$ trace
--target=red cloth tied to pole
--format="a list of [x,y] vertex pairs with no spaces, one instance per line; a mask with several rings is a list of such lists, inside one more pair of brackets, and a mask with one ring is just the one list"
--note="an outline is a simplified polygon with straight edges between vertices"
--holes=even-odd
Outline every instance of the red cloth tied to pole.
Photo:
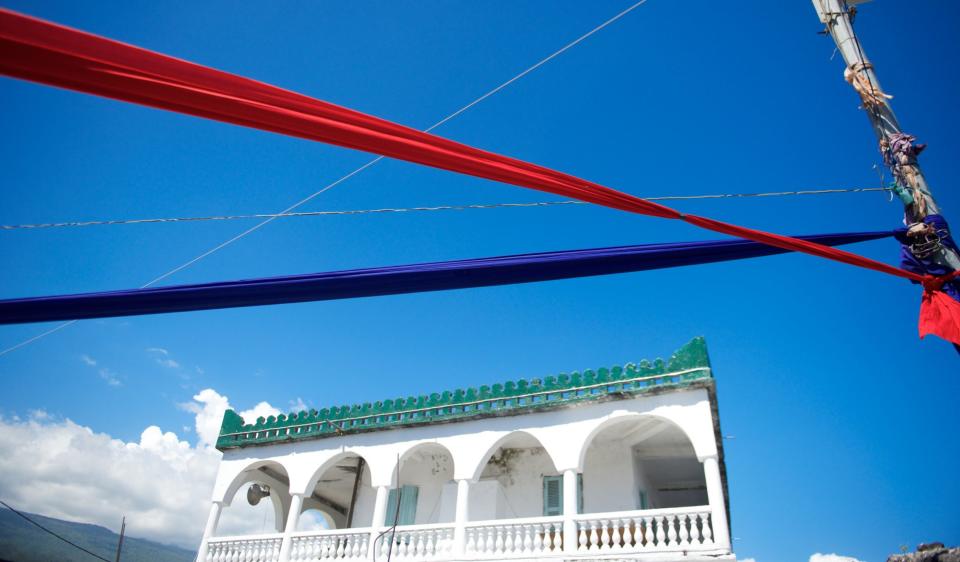
[[[551,169],[476,148],[280,88],[6,10],[0,8],[0,74],[116,99],[355,149],[443,169],[556,194],[630,212],[670,219],[681,219],[699,227],[795,251],[802,252],[922,282],[923,277],[865,257],[813,243],[691,215]],[[921,330],[960,344],[960,304],[938,291],[926,291],[921,312]]]
[[919,335],[921,339],[930,334],[936,335],[955,344],[960,346],[960,304],[941,289],[943,284],[956,278],[960,277],[960,269],[950,274],[938,277],[930,276],[925,277],[923,281],[924,292],[922,297],[919,324]]

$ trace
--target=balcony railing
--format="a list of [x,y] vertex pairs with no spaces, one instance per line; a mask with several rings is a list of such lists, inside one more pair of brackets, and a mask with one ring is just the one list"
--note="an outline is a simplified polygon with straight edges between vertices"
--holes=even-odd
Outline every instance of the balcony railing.
[[364,560],[368,558],[371,535],[370,530],[353,529],[324,531],[320,533],[312,532],[298,533],[292,536],[290,562],[301,562],[323,560]]
[[605,513],[574,516],[578,541],[576,553],[640,552],[658,552],[710,548],[714,546],[709,506]]
[[[690,507],[586,514],[566,518],[562,516],[466,522],[462,531],[462,544],[456,543],[457,527],[453,523],[443,524],[400,526],[395,531],[378,537],[385,529],[367,528],[294,533],[291,538],[289,561],[294,562],[337,560],[386,560],[389,550],[391,559],[436,562],[452,560],[490,560],[560,558],[574,556],[578,559],[603,558],[619,553],[630,554],[676,552],[716,552],[709,506]],[[283,534],[238,537],[210,538],[206,562],[278,562]],[[564,526],[567,521],[573,525],[575,541],[564,543]]]
[[554,517],[496,520],[467,523],[465,527],[465,554],[467,558],[482,559],[502,559],[515,557],[526,558],[533,556],[539,557],[562,552],[563,516]]
[[207,562],[232,562],[236,561],[253,562],[278,562],[283,535],[279,534],[265,535],[211,538],[208,543]]

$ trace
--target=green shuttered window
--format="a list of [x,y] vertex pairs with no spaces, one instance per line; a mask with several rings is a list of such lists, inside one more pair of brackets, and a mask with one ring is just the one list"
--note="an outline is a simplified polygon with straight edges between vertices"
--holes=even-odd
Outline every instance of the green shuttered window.
[[[543,516],[550,516],[563,515],[563,476],[543,476]],[[583,513],[583,475],[578,473],[577,484],[577,513]]]
[[398,495],[398,489],[391,489],[388,496],[386,520],[386,526],[401,525],[411,525],[415,523],[419,487],[410,485],[404,485],[401,489],[400,497],[399,514],[397,509]]

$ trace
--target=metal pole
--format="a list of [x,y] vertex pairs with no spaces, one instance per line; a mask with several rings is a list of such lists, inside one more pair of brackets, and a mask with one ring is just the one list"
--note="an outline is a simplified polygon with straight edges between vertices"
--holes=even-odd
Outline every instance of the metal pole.
[[[866,57],[863,49],[853,29],[853,17],[856,13],[855,6],[868,0],[812,0],[819,17],[834,41],[847,66],[845,76],[859,93],[879,143],[890,143],[894,136],[903,132],[889,102],[889,97],[883,93],[875,70]],[[899,184],[906,183],[911,184],[900,186],[911,191],[915,202],[911,204],[905,201],[905,213],[910,224],[921,223],[926,215],[939,213],[939,209],[919,166],[914,158],[897,170],[892,170]],[[953,269],[960,269],[960,257],[950,249],[941,247],[932,256],[936,261]]]
[[123,516],[119,539],[118,545],[116,553],[116,559],[115,557],[116,562],[120,562],[121,558],[121,552],[124,538],[125,528],[125,516]]

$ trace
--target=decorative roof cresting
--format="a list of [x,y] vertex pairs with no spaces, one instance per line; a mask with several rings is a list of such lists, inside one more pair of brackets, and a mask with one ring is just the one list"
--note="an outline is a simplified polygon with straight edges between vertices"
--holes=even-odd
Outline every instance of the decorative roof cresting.
[[679,349],[665,362],[661,359],[606,368],[561,374],[538,379],[509,381],[492,385],[368,403],[306,411],[259,418],[252,424],[246,424],[243,418],[233,410],[226,410],[216,447],[221,450],[249,446],[328,437],[344,434],[501,415],[514,415],[586,401],[650,393],[689,385],[712,377],[706,345],[704,337],[697,337]]

